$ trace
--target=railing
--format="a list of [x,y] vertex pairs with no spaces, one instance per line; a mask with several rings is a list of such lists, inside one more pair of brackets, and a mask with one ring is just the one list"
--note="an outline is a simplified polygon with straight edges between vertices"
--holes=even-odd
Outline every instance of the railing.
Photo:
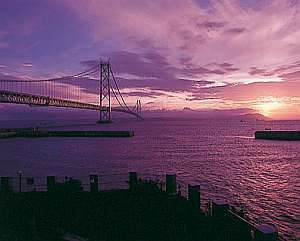
[[17,177],[0,177],[0,193],[23,192],[43,192],[52,191],[60,185],[71,185],[73,189],[76,185],[78,191],[82,191],[95,192],[116,189],[130,189],[141,183],[150,183],[154,185],[159,189],[170,195],[175,195],[181,198],[185,198],[196,209],[220,223],[231,224],[235,227],[238,227],[239,231],[235,230],[231,230],[227,233],[231,235],[242,234],[246,238],[243,240],[253,240],[257,241],[272,240],[278,240],[278,230],[274,225],[264,224],[257,226],[251,223],[244,217],[243,210],[238,210],[225,201],[220,199],[212,200],[206,203],[201,203],[200,194],[200,185],[190,185],[177,179],[175,174],[155,174],[131,172],[129,174],[125,173],[114,173],[106,175],[92,174],[88,176],[71,177],[67,176],[58,176],[36,177],[25,176],[20,172]]

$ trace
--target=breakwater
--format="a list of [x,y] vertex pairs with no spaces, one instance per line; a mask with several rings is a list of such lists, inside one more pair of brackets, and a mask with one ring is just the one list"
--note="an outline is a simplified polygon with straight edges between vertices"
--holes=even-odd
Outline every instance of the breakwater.
[[30,138],[41,137],[133,137],[135,132],[131,131],[89,131],[85,130],[81,131],[50,131],[37,128],[24,128],[22,129],[4,129],[0,130],[0,138],[26,137],[32,137]]
[[255,139],[260,139],[275,140],[279,140],[296,141],[300,141],[300,131],[256,131],[255,134]]

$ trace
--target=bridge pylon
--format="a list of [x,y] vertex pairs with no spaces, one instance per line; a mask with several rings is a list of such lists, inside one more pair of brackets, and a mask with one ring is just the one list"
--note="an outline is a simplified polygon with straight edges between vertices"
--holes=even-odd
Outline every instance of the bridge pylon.
[[100,62],[100,71],[99,92],[99,104],[100,108],[99,115],[99,119],[97,123],[110,123],[112,122],[111,109],[112,111],[111,104],[111,83],[110,78],[111,68],[109,60],[105,62],[101,61]]
[[135,108],[136,112],[137,116],[136,114],[137,120],[138,120],[142,119],[141,115],[142,111],[141,101],[139,100],[137,100],[136,103]]

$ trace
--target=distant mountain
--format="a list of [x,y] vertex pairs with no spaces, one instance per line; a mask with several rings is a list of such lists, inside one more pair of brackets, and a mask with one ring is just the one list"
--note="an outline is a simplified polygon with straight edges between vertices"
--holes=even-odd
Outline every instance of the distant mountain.
[[[186,107],[181,110],[169,110],[165,109],[155,110],[144,110],[142,113],[143,117],[148,118],[169,118],[192,119],[227,119],[246,120],[250,121],[255,120],[271,120],[267,117],[255,112],[254,110],[245,108],[235,109],[200,109],[196,110]],[[36,107],[8,105],[0,105],[0,120],[39,119],[58,119],[56,118],[65,119],[71,118],[74,119],[81,118],[85,118],[98,119],[98,112],[94,111],[89,111],[76,109],[72,109]],[[118,118],[132,118],[126,115],[117,113],[113,113],[113,117]]]
[[224,109],[226,110],[218,109],[204,109],[196,110],[186,107],[181,110],[168,110],[164,109],[160,110],[149,110],[143,112],[143,116],[147,118],[148,117],[175,118],[181,118],[188,119],[192,118],[201,119],[230,119],[254,121],[255,120],[271,120],[271,119],[263,115],[256,112],[252,109],[243,108],[237,109]]
[[254,113],[250,114],[246,114],[238,116],[238,118],[240,118],[242,120],[259,120],[268,121],[272,120],[272,119],[263,115],[259,113]]

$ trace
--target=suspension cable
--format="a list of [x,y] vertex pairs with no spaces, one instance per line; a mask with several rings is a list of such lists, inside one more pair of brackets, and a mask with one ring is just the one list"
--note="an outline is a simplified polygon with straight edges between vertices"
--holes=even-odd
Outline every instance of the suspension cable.
[[52,82],[64,80],[71,79],[73,78],[75,81],[75,79],[79,79],[81,77],[87,76],[96,73],[98,70],[98,66],[93,66],[93,67],[80,73],[68,76],[65,76],[57,78],[46,79],[30,80],[14,79],[10,80],[0,79],[0,82],[24,82],[28,83],[37,82]]
[[122,108],[126,109],[120,101],[118,97],[113,88],[111,88],[112,91],[117,101]]
[[129,107],[127,105],[124,99],[123,100],[123,96],[121,94],[120,90],[116,81],[115,78],[114,74],[111,67],[110,66],[110,71],[112,75],[113,79],[114,82],[117,89],[119,96],[120,94],[121,99],[124,104],[124,105],[127,109],[127,110],[131,111]]

